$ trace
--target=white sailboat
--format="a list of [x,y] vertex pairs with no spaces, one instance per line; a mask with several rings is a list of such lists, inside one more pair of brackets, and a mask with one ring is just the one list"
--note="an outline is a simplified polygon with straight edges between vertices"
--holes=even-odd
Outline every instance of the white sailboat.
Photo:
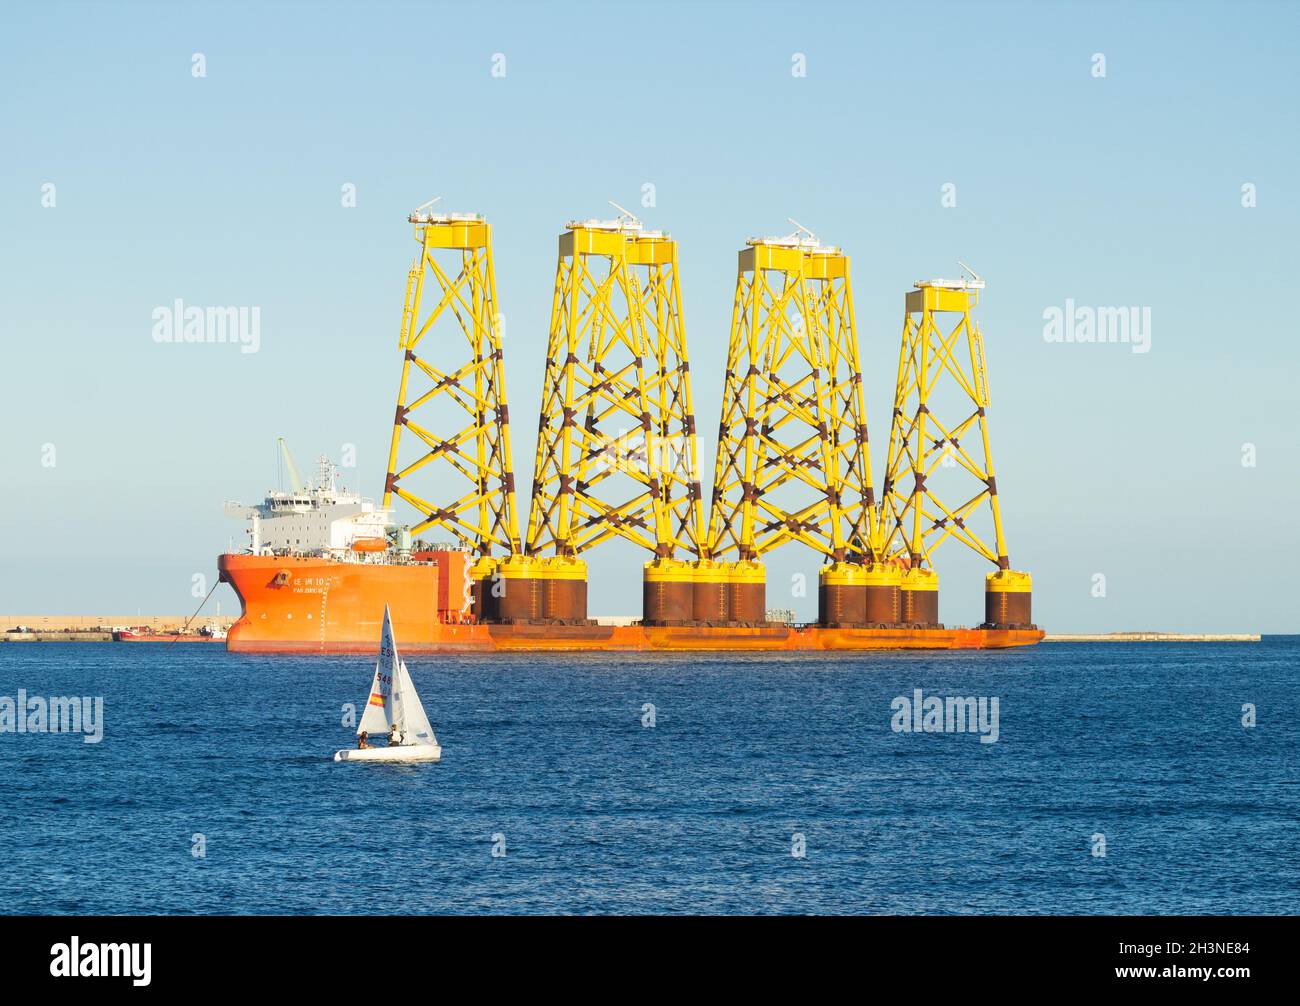
[[389,610],[386,604],[382,631],[380,651],[365,711],[357,728],[357,735],[367,734],[369,738],[390,737],[387,746],[344,749],[335,752],[334,761],[421,762],[440,760],[441,750],[406,667],[397,652]]

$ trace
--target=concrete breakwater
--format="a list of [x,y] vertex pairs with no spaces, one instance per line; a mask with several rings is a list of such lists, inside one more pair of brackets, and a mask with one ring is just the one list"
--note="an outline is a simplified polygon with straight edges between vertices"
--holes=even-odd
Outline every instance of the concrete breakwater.
[[0,640],[7,642],[108,642],[112,641],[112,632],[13,632],[7,631],[0,635]]
[[1262,637],[1258,634],[1194,634],[1151,632],[1115,632],[1104,634],[1049,634],[1044,637],[1044,642],[1259,642]]
[[179,632],[188,625],[187,632],[193,634],[201,628],[228,629],[235,617],[218,615],[192,617],[185,615],[8,615],[0,615],[0,641],[21,642],[111,642],[113,629],[124,628],[142,629],[148,632],[164,634]]

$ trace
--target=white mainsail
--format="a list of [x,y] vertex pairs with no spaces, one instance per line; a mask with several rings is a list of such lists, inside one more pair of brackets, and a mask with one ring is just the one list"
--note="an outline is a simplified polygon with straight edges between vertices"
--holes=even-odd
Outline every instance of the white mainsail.
[[364,731],[376,737],[387,734],[395,724],[404,745],[419,744],[437,745],[437,741],[405,664],[398,656],[389,609],[385,606],[380,652],[365,711],[357,728],[358,735]]
[[380,651],[365,710],[356,731],[359,736],[363,731],[375,737],[387,734],[394,722],[394,691],[398,681],[400,664],[392,628],[389,609],[386,604],[382,631]]

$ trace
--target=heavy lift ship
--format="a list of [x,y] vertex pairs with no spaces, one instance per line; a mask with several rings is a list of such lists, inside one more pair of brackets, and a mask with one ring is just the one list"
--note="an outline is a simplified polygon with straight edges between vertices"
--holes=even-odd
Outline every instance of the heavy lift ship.
[[[407,649],[428,651],[699,650],[774,651],[997,648],[1035,644],[1044,634],[1031,623],[1031,576],[1010,569],[985,423],[988,399],[982,335],[970,314],[984,285],[978,277],[920,282],[908,293],[887,466],[879,501],[873,492],[848,257],[799,226],[787,236],[749,239],[740,257],[709,517],[704,516],[675,242],[621,209],[617,219],[570,222],[561,236],[526,538],[519,537],[490,226],[479,215],[434,213],[428,203],[410,216],[418,249],[408,280],[400,334],[401,376],[382,506],[342,489],[326,458],[312,484],[303,485],[282,442],[292,487],[253,507],[227,503],[227,514],[249,518],[250,549],[219,557],[220,575],[240,596],[244,611],[227,636],[229,650],[248,652],[366,652],[372,650],[388,603]],[[633,625],[600,625],[588,618],[586,551],[616,536],[644,546],[643,618]],[[799,627],[766,620],[763,554],[794,541],[821,554],[818,623]],[[934,552],[950,538],[990,560],[984,624],[968,629],[939,625]],[[433,414],[462,416],[462,428],[435,432],[421,421]],[[395,495],[419,515],[409,526],[393,524]],[[939,498],[945,480],[969,483],[954,505]],[[957,413],[940,419],[936,389],[958,399]],[[991,516],[992,547],[975,532],[972,517]],[[431,533],[446,536],[451,544],[427,545]]]

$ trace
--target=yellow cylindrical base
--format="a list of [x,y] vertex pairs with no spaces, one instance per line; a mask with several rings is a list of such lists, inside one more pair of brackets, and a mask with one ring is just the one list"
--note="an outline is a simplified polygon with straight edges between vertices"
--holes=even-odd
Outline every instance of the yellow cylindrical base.
[[494,596],[493,587],[494,577],[499,565],[498,560],[490,557],[479,557],[470,567],[469,573],[471,581],[472,613],[477,622],[490,622],[498,620],[499,614],[498,598]]
[[836,562],[819,570],[819,624],[826,627],[863,627],[867,622],[866,567],[859,564]]
[[550,621],[575,622],[585,623],[587,619],[587,566],[585,562],[576,558],[558,557],[542,561],[542,567],[536,574],[542,585],[542,619]]
[[745,561],[731,563],[703,560],[693,564],[693,621],[715,625],[743,623],[752,624],[765,622],[765,568],[759,562]]
[[692,615],[693,621],[711,624],[720,624],[729,621],[727,564],[707,561],[701,561],[693,564],[693,600]]
[[868,568],[865,574],[865,585],[866,623],[873,625],[895,625],[902,621],[902,606],[901,591],[903,580],[903,573],[895,565],[878,563]]
[[679,625],[691,622],[694,618],[696,564],[672,559],[659,558],[645,564],[643,571],[643,625]]
[[587,618],[587,567],[584,561],[567,557],[540,558],[536,557],[512,557],[499,563],[501,595],[497,601],[499,620],[508,622],[554,621],[585,622]]
[[496,615],[502,622],[533,621],[541,618],[542,605],[541,590],[534,573],[534,566],[539,560],[521,556],[512,556],[500,562],[496,571],[499,576],[496,586],[499,595],[496,599]]
[[1010,570],[999,570],[986,576],[986,609],[985,626],[992,628],[1023,628],[1032,627],[1032,579],[1029,573]]
[[913,568],[904,573],[900,587],[901,615],[902,623],[919,627],[938,627],[938,576],[932,569]]
[[741,561],[728,565],[726,573],[728,613],[729,621],[736,623],[754,624],[766,622],[765,593],[765,569],[761,563],[754,561]]

